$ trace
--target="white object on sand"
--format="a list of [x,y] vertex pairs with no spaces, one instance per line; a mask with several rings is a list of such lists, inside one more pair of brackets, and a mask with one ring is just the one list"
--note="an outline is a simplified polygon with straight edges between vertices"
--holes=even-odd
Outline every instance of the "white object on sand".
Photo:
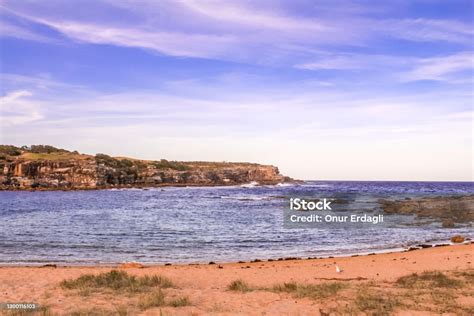
[[341,273],[343,270],[338,267],[340,266],[336,265],[335,264],[335,268],[337,273]]

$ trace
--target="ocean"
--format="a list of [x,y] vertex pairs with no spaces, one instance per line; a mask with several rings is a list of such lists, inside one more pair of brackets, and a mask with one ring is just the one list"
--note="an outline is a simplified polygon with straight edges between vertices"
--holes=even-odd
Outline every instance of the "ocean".
[[441,228],[441,222],[402,215],[384,215],[384,225],[317,225],[310,227],[292,227],[284,222],[284,214],[288,207],[290,198],[320,199],[324,198],[344,200],[333,213],[338,214],[382,214],[378,199],[397,199],[436,196],[474,194],[474,182],[367,182],[345,181],[308,181],[301,184],[288,184],[269,186],[246,185],[227,187],[172,187],[141,189],[119,189],[88,191],[0,191],[0,264],[39,264],[50,263],[74,265],[116,264],[122,262],[137,261],[143,263],[203,263],[291,257],[317,257],[360,254],[396,250],[424,243],[446,243],[453,234],[473,235],[473,228],[467,223],[452,229]]

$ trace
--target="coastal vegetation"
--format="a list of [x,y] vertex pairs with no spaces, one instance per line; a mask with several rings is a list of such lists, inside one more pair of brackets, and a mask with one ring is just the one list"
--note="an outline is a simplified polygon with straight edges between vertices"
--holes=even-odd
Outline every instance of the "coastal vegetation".
[[240,292],[244,293],[245,292],[249,292],[253,290],[251,286],[247,283],[244,281],[240,279],[232,281],[228,286],[227,289],[230,291]]
[[396,308],[402,306],[401,302],[396,298],[396,296],[384,294],[384,292],[371,290],[364,286],[357,291],[356,296],[354,301],[355,309],[358,311],[369,313],[369,315],[389,315]]
[[363,281],[353,282],[348,279],[335,282],[323,282],[314,284],[291,281],[276,284],[270,287],[258,286],[252,286],[241,279],[234,280],[227,286],[227,290],[239,293],[246,293],[256,291],[263,291],[289,295],[296,299],[309,299],[322,304],[332,301],[334,306],[320,310],[324,314],[357,314],[364,313],[368,315],[389,315],[396,311],[410,310],[415,311],[444,312],[469,315],[474,309],[459,305],[456,300],[459,296],[466,295],[474,298],[474,290],[471,285],[467,290],[466,284],[472,284],[474,274],[472,270],[465,270],[448,274],[438,271],[428,271],[406,275],[398,278],[393,282],[385,282]]
[[[136,305],[140,310],[144,310],[157,307],[163,307],[167,306],[174,307],[180,307],[192,305],[187,296],[178,296],[173,298],[167,299],[164,289],[172,288],[176,288],[172,281],[165,277],[157,275],[153,275],[135,276],[124,271],[112,270],[108,272],[97,274],[85,274],[75,279],[71,279],[63,280],[60,284],[61,288],[68,290],[76,290],[79,295],[86,297],[93,295],[97,295],[97,293],[106,294],[110,292],[114,293],[114,296],[119,295],[127,295],[137,301]],[[123,314],[127,315],[127,311]]]
[[395,282],[399,287],[408,288],[428,288],[432,287],[437,288],[458,288],[463,286],[463,282],[458,279],[448,277],[443,272],[434,271],[436,272],[424,272],[420,274],[415,273],[400,278]]
[[171,169],[179,171],[183,171],[190,170],[193,168],[191,166],[175,161],[169,161],[165,159],[161,159],[160,161],[155,161],[151,163],[158,169]]
[[173,287],[173,283],[169,279],[162,276],[155,275],[151,276],[146,275],[141,277],[131,275],[123,271],[111,270],[110,272],[98,274],[99,275],[87,274],[83,275],[76,279],[62,281],[60,285],[66,289],[91,290],[101,290],[108,289],[116,291],[135,292],[144,292],[156,287],[163,288],[168,288]]
[[347,287],[347,285],[341,282],[331,282],[315,284],[304,284],[293,282],[278,284],[273,286],[270,290],[276,292],[284,292],[293,294],[294,297],[299,298],[321,299],[333,296],[339,292]]

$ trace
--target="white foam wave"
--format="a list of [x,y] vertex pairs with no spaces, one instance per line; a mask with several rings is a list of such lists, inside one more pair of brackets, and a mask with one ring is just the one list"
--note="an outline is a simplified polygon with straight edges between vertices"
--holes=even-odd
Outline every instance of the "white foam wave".
[[259,186],[259,183],[255,181],[252,181],[252,182],[245,184],[240,185],[240,187],[245,188],[252,188],[257,186],[258,184]]

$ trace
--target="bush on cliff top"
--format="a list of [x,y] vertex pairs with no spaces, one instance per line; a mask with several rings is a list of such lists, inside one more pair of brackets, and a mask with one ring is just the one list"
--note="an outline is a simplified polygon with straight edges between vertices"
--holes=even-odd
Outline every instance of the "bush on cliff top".
[[132,161],[128,159],[119,159],[109,156],[105,154],[96,154],[95,159],[98,164],[102,164],[106,166],[114,168],[120,170],[127,171],[139,169],[145,167],[146,167],[146,165],[139,161]]
[[60,153],[70,153],[70,151],[63,149],[58,148],[48,145],[31,145],[30,147],[26,146],[18,147],[11,145],[0,145],[0,154],[12,156],[18,156],[25,152],[41,154]]
[[7,155],[12,156],[16,156],[21,155],[22,152],[20,148],[12,145],[0,145],[0,153],[2,156]]
[[165,159],[161,159],[160,161],[154,161],[152,164],[158,169],[171,169],[179,171],[184,171],[189,170],[192,168],[191,167],[179,162],[175,161],[169,161]]
[[57,148],[49,145],[31,145],[30,149],[29,147],[29,152],[34,153],[69,153],[69,151],[64,149]]

